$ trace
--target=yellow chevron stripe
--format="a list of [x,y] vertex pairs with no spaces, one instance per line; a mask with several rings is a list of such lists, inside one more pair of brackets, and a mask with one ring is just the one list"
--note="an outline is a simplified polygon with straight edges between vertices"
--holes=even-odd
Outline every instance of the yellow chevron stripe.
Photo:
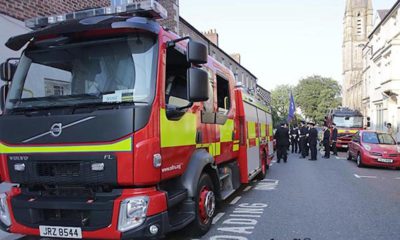
[[90,152],[119,152],[132,151],[132,139],[131,137],[115,143],[109,144],[95,144],[91,145],[69,146],[64,146],[60,145],[56,146],[11,146],[5,145],[0,143],[0,154],[20,154],[25,153],[23,154],[30,153],[67,153]]

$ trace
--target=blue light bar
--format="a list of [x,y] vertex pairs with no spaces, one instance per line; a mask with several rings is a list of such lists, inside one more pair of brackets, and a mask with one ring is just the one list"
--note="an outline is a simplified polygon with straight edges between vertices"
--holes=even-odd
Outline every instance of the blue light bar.
[[45,17],[39,17],[26,20],[25,23],[26,27],[30,28],[34,30],[46,27],[53,24],[70,20],[78,20],[94,16],[109,15],[129,16],[142,15],[155,19],[167,19],[167,10],[160,4],[154,0],[113,0],[111,6],[107,7],[96,8],[85,10],[77,11],[70,13],[51,16]]

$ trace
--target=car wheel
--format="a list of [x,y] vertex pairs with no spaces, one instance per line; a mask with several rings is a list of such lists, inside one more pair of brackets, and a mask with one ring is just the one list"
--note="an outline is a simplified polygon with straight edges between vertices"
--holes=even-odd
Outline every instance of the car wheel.
[[352,157],[349,149],[348,152],[347,160],[352,160]]
[[196,198],[195,196],[196,204],[196,216],[194,222],[191,224],[190,229],[193,235],[197,237],[200,237],[206,233],[207,233],[211,226],[212,219],[215,212],[216,206],[216,198],[214,192],[214,187],[211,179],[208,174],[203,174],[200,178],[198,184]]
[[360,168],[364,166],[364,164],[363,164],[361,155],[360,152],[357,156],[357,166]]

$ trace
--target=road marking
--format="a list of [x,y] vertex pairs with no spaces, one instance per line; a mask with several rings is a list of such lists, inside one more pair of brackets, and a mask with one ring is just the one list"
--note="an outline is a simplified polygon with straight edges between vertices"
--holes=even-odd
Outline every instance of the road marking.
[[400,177],[398,177],[394,179],[399,180],[400,180]]
[[253,188],[256,190],[267,190],[267,191],[271,190],[275,190],[277,188],[279,181],[280,180],[269,179],[265,179],[260,182]]
[[230,203],[232,205],[236,204],[239,200],[240,200],[241,196],[238,196],[234,198]]
[[359,179],[362,178],[368,178],[375,179],[378,177],[376,176],[362,176],[355,174],[354,175],[355,177]]
[[246,192],[249,191],[252,187],[253,186],[248,186],[242,191]]
[[213,219],[212,224],[215,224],[226,214],[222,212],[220,213],[218,213]]

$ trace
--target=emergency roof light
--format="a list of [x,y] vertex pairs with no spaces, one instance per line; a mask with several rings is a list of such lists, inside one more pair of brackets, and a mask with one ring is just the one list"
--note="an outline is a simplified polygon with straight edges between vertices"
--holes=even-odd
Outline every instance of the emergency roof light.
[[114,4],[108,7],[104,7],[82,10],[70,13],[51,16],[45,17],[39,17],[26,20],[25,23],[26,27],[36,30],[50,25],[71,20],[78,20],[90,17],[105,15],[117,15],[121,16],[138,15],[142,15],[156,19],[167,19],[167,10],[159,3],[155,0],[120,0],[118,4]]

